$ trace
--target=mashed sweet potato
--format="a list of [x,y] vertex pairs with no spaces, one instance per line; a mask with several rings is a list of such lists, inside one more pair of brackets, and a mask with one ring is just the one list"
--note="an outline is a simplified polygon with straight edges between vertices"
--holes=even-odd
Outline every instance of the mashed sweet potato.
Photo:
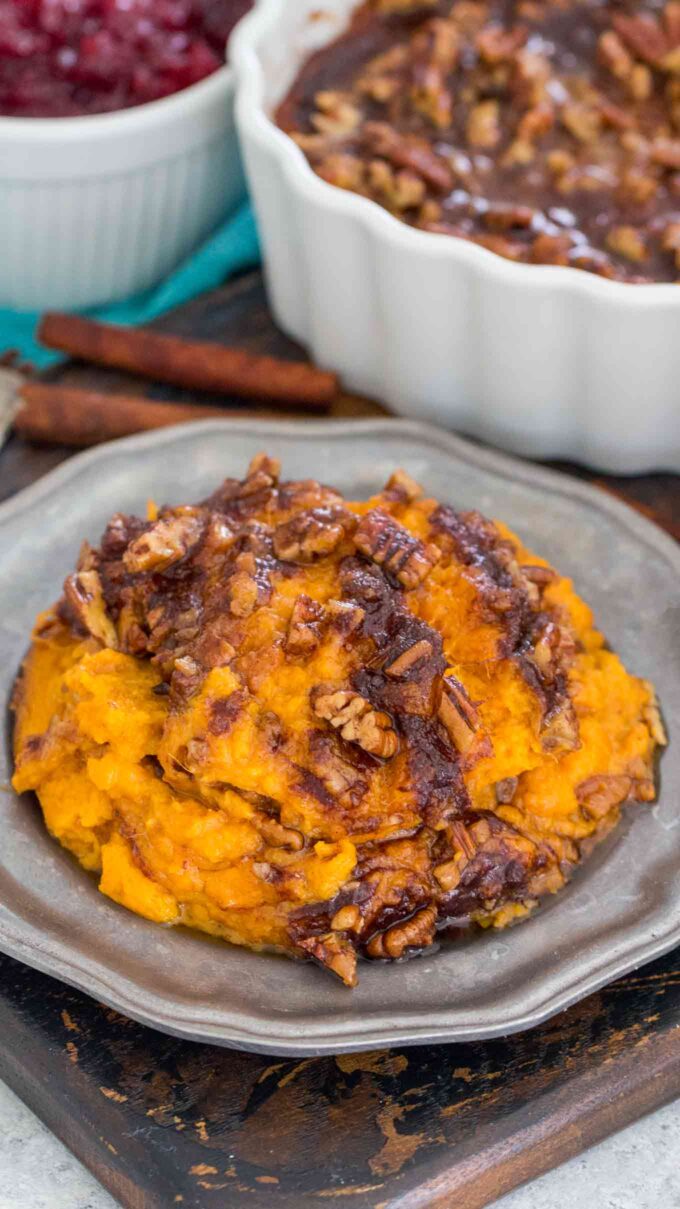
[[202,505],[151,510],[151,520],[114,515],[97,550],[86,545],[55,609],[39,617],[15,695],[15,789],[36,790],[49,831],[99,878],[102,893],[153,922],[193,926],[236,943],[313,958],[353,986],[357,958],[398,959],[429,947],[442,927],[505,926],[530,911],[542,895],[558,890],[591,845],[617,822],[622,802],[654,800],[653,757],[664,736],[651,685],[628,674],[593,626],[591,612],[562,578],[503,526],[429,500],[406,474],[397,471],[379,497],[355,504],[313,481],[280,484],[278,464],[260,455],[243,481],[228,480]]

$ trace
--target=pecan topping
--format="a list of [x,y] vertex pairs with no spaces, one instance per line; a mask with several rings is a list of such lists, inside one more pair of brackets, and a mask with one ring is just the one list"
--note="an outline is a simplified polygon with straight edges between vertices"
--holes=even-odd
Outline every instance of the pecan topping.
[[310,59],[278,111],[279,124],[296,140],[321,178],[367,197],[416,228],[474,242],[507,259],[530,264],[567,265],[608,278],[632,281],[676,281],[678,265],[661,237],[665,226],[677,218],[677,174],[680,170],[680,24],[677,0],[651,10],[607,0],[595,5],[563,0],[558,4],[529,0],[508,6],[501,0],[456,3],[362,0],[348,33]]
[[[90,776],[93,738],[79,723],[93,677],[104,675],[91,699],[120,712],[100,748],[133,760],[164,784],[163,844],[133,796],[115,799],[111,835],[123,838],[146,875],[164,888],[169,860],[182,870],[180,908],[190,899],[208,928],[220,932],[227,910],[229,933],[248,943],[273,943],[317,962],[353,986],[358,957],[398,960],[430,946],[440,926],[503,926],[563,885],[572,867],[615,822],[624,800],[654,800],[653,756],[666,737],[652,688],[627,675],[599,637],[568,582],[538,561],[500,524],[435,503],[403,471],[390,478],[377,506],[352,503],[314,482],[280,483],[278,465],[259,454],[243,482],[231,478],[203,505],[161,509],[154,522],[114,516],[98,548],[84,547],[57,609],[36,629],[36,657],[55,662],[60,705],[43,735],[19,718],[18,776],[58,776],[65,742],[83,779]],[[482,69],[495,83],[518,70],[490,40]],[[421,47],[427,65],[453,49],[428,25]],[[523,65],[521,83],[536,105],[543,75],[532,63]],[[124,653],[125,659],[81,641],[85,633]],[[153,743],[136,720],[148,704]],[[461,131],[472,102],[456,95]],[[135,667],[138,676],[128,694],[124,676]],[[186,798],[205,808],[194,819]],[[25,688],[14,694],[20,716]],[[57,643],[56,660],[43,647]]]
[[356,743],[371,754],[386,759],[395,755],[399,747],[399,741],[388,715],[375,709],[368,700],[352,690],[340,690],[332,692],[316,689],[313,695],[313,708],[317,716],[330,722],[346,741]]
[[431,544],[426,545],[410,533],[386,513],[377,508],[366,514],[355,533],[355,542],[359,551],[369,557],[406,588],[411,589],[417,587],[426,577],[442,556],[437,547]]

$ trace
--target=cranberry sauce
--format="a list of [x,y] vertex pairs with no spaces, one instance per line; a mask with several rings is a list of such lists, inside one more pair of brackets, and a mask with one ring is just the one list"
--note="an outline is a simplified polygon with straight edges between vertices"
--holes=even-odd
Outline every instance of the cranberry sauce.
[[62,117],[107,112],[127,108],[170,95],[212,74],[223,64],[226,41],[236,21],[251,7],[251,0],[0,0],[0,114],[8,116]]

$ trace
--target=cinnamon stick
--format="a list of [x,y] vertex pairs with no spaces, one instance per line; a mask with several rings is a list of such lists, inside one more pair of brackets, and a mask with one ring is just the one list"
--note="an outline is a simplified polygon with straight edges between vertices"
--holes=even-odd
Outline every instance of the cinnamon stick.
[[50,313],[43,318],[38,333],[39,339],[47,346],[88,362],[123,370],[174,385],[324,411],[332,402],[338,391],[338,377],[306,363],[286,361],[212,343],[191,341],[141,328],[136,329],[107,324],[73,315]]
[[20,405],[14,419],[14,430],[27,438],[44,442],[85,447],[123,436],[197,419],[280,418],[277,413],[157,402],[141,397],[102,393],[28,381],[21,388],[19,394]]

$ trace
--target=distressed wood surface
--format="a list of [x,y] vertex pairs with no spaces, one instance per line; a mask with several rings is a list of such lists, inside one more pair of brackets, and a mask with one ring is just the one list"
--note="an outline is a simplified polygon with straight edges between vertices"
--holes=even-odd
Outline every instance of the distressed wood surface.
[[[0,959],[0,1074],[129,1209],[220,1209],[233,1205],[298,1209],[336,1204],[352,1209],[480,1208],[508,1190],[550,1168],[646,1112],[680,1095],[680,950],[619,981],[530,1033],[488,1043],[427,1047],[305,1060],[275,1059],[174,1040],[129,1021],[80,994],[5,957]],[[162,330],[220,340],[282,355],[295,355],[296,349],[272,326],[258,274],[252,274],[181,309],[157,324]],[[599,486],[623,496],[680,538],[680,475],[651,475],[634,478],[597,477]],[[71,454],[67,448],[38,448],[13,437],[0,456],[0,499],[10,495]],[[151,387],[123,375],[74,365],[52,372],[63,382],[100,389],[144,391],[154,398],[187,399],[187,392]],[[337,415],[377,414],[379,406],[347,397],[336,408]],[[576,467],[561,467],[591,478]]]

